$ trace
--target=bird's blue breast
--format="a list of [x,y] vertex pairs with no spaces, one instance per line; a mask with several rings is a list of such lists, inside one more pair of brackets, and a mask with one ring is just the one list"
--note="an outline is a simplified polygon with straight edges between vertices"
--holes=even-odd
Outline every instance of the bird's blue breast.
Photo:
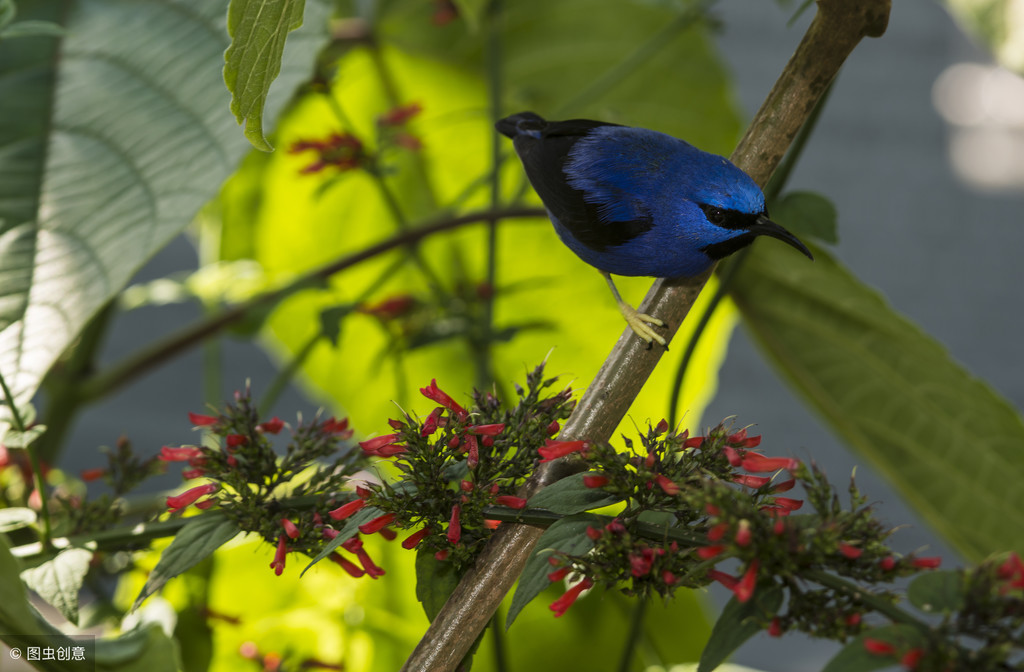
[[585,261],[602,270],[618,275],[668,277],[695,275],[705,271],[713,262],[701,249],[739,235],[743,232],[710,224],[699,204],[758,214],[764,210],[763,193],[748,176],[722,157],[704,152],[676,138],[652,130],[614,126],[602,126],[592,130],[573,145],[563,167],[568,185],[582,193],[585,201],[596,207],[601,226],[613,227],[645,217],[651,222],[649,228],[616,245],[600,249],[585,245],[551,212],[560,239]]

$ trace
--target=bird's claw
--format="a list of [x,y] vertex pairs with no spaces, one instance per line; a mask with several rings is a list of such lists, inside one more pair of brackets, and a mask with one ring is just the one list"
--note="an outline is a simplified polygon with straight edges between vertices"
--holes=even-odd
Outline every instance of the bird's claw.
[[646,342],[649,350],[655,342],[667,349],[667,343],[666,339],[653,330],[652,325],[659,327],[666,327],[665,323],[659,319],[644,313],[641,313],[629,306],[629,310],[622,310],[627,323],[636,335]]

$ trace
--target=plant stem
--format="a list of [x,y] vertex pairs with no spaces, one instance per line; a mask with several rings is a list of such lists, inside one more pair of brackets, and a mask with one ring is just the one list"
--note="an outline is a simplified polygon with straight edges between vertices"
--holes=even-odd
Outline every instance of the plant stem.
[[[40,459],[33,448],[34,442],[29,442],[24,447],[28,457],[33,474],[34,486],[40,498],[40,509],[41,523],[40,538],[42,547],[47,550],[52,548],[52,529]],[[11,412],[11,416],[16,430],[24,434],[27,429],[20,412],[4,377],[0,373],[0,389]]]
[[496,611],[492,618],[490,630],[492,637],[494,648],[494,667],[496,672],[509,672],[509,667],[505,642],[505,633],[499,613]]
[[909,624],[925,632],[930,632],[930,626],[886,600],[874,595],[855,584],[838,576],[820,570],[809,570],[800,575],[804,578],[852,596],[862,603],[879,613],[886,616],[896,623]]
[[271,305],[302,289],[321,284],[331,276],[387,252],[435,234],[493,218],[546,217],[544,209],[533,207],[510,207],[497,210],[488,210],[447,217],[397,233],[390,238],[360,251],[330,262],[303,275],[278,289],[267,292],[242,303],[228,307],[219,313],[208,317],[120,361],[107,370],[84,381],[79,391],[83,400],[89,402],[97,400],[119,389],[145,372],[198,344],[210,336],[243,319],[250,311]]
[[636,653],[636,648],[639,642],[642,632],[643,625],[648,599],[646,596],[640,596],[636,598],[630,617],[630,626],[618,667],[619,672],[629,672],[631,665]]

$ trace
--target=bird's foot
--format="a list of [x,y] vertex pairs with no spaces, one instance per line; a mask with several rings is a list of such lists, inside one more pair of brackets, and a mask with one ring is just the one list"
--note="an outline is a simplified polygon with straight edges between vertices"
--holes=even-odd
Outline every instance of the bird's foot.
[[652,325],[659,327],[666,327],[665,323],[661,320],[645,313],[641,313],[631,306],[624,303],[620,305],[621,312],[627,323],[634,333],[648,344],[649,349],[655,341],[656,342],[667,349],[667,343],[666,339],[653,330]]

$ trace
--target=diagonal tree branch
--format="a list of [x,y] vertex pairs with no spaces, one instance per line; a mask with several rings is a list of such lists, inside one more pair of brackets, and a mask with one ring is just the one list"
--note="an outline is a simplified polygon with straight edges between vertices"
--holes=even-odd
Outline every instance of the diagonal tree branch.
[[[818,12],[804,37],[730,159],[764,186],[795,136],[851,52],[863,37],[881,37],[888,23],[890,0],[818,0]],[[463,578],[401,670],[408,672],[441,672],[455,669],[484,628],[522,569],[543,529],[536,526],[505,524],[498,529],[474,566]],[[662,355],[660,347],[649,350],[627,328],[564,427],[563,437],[599,441],[607,440],[626,413]],[[659,279],[654,283],[639,310],[658,316],[670,325],[669,339],[674,335],[709,277],[710,273],[694,278]],[[578,469],[561,459],[543,465],[524,487],[524,497]]]

